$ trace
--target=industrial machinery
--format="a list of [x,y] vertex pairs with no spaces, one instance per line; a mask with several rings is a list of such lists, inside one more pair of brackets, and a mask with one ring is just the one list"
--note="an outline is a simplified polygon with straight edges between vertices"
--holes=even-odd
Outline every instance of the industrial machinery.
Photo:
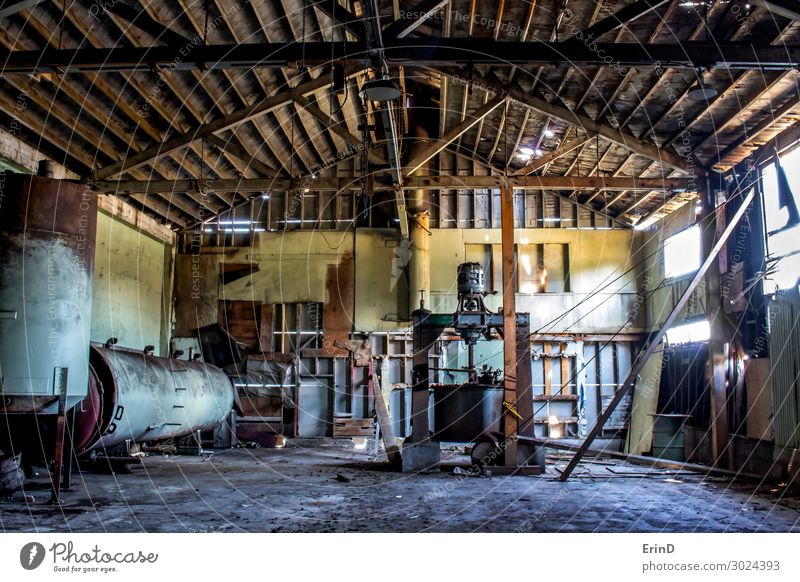
[[[454,314],[437,314],[425,309],[423,300],[412,314],[414,352],[413,361],[412,416],[412,433],[403,450],[403,470],[412,472],[438,463],[439,451],[437,441],[474,442],[472,457],[473,463],[503,465],[508,469],[533,475],[544,471],[544,450],[538,447],[518,442],[517,437],[533,437],[533,401],[530,365],[518,365],[514,380],[513,401],[508,400],[508,388],[495,372],[485,369],[479,374],[474,365],[474,346],[479,339],[491,340],[503,335],[504,319],[503,313],[492,313],[485,306],[484,272],[481,264],[469,262],[458,266],[458,308]],[[431,385],[429,352],[445,329],[451,329],[467,345],[469,381],[458,385]],[[529,314],[516,314],[516,359],[518,363],[530,362]],[[429,392],[433,393],[434,427],[433,435],[429,434]],[[513,414],[518,421],[510,434],[504,419],[507,414]],[[509,467],[506,448],[514,452],[514,467]]]
[[203,430],[209,430],[219,425],[232,409],[234,397],[232,384],[223,371],[215,366],[201,362],[158,357],[141,352],[115,347],[92,346],[90,356],[91,369],[88,397],[77,406],[74,420],[73,445],[77,455],[91,450],[109,452],[129,441],[139,443],[179,438]]
[[[2,208],[0,215],[0,379],[1,411],[7,414],[27,413],[56,414],[59,409],[59,396],[64,395],[66,409],[71,408],[86,396],[89,376],[89,344],[92,302],[92,285],[97,213],[97,196],[84,185],[77,182],[7,172],[0,175],[0,201]],[[48,167],[44,165],[42,173],[48,173]]]
[[90,346],[93,265],[95,252],[97,209],[97,195],[79,182],[52,179],[52,167],[42,163],[39,177],[10,172],[0,174],[0,387],[0,449],[17,454],[21,452],[23,465],[53,461],[52,482],[54,499],[62,487],[62,471],[68,486],[72,452],[79,454],[107,452],[124,443],[173,439],[219,425],[232,410],[234,396],[232,383],[221,369],[211,364],[151,356],[152,346],[139,352],[120,348],[111,340],[104,346]]

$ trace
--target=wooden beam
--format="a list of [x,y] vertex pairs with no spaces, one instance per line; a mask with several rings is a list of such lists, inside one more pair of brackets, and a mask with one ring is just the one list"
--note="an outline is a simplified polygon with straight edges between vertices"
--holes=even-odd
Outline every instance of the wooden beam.
[[[570,190],[589,189],[647,191],[666,190],[684,191],[693,186],[690,178],[649,178],[580,176],[526,176],[507,178],[507,185],[516,190]],[[291,179],[287,177],[262,178],[202,179],[203,186],[214,191],[224,192],[285,191],[304,186],[316,191],[361,190],[360,177],[322,178],[310,182],[305,178]],[[435,176],[414,176],[406,177],[401,189],[406,190],[469,189],[480,189],[499,188],[504,182],[503,176],[457,176],[439,175]],[[93,188],[98,191],[165,192],[196,190],[199,178],[167,180],[114,180],[93,182]],[[392,189],[396,186],[388,179],[376,178],[375,188]]]
[[340,25],[357,38],[362,39],[366,39],[366,33],[363,19],[356,16],[345,7],[339,4],[337,0],[318,0],[311,4],[327,16],[334,22],[334,26]]
[[137,11],[132,7],[122,2],[108,2],[102,5],[102,9],[113,13],[123,18],[133,26],[161,41],[168,45],[187,47],[196,42],[203,42],[199,37],[190,39],[172,30],[166,26],[152,18],[145,10]]
[[168,139],[161,143],[146,149],[121,161],[107,166],[95,171],[92,178],[96,181],[105,179],[141,166],[160,156],[186,146],[196,140],[217,132],[232,128],[274,110],[291,102],[296,95],[306,95],[328,85],[330,81],[326,75],[322,75],[316,79],[305,82],[294,88],[285,90],[263,99],[255,104],[206,124],[196,127],[189,131]]
[[382,35],[388,39],[396,38],[401,39],[408,35],[419,27],[445,5],[449,4],[450,0],[423,0],[404,12],[412,16],[410,18],[406,18],[401,14],[400,18],[385,28]]
[[562,144],[557,149],[547,153],[540,157],[531,161],[530,164],[512,173],[512,176],[527,176],[540,169],[550,164],[557,159],[579,147],[595,137],[591,134],[587,133],[580,137],[574,138],[568,142]]
[[741,146],[757,138],[759,134],[767,130],[791,112],[800,105],[800,95],[796,94],[791,96],[787,102],[777,110],[770,113],[767,118],[758,124],[751,130],[745,129],[743,135],[736,139],[716,156],[717,160],[712,163],[718,166],[724,166],[724,162],[728,156]]
[[504,363],[503,430],[506,445],[504,452],[506,466],[517,466],[517,449],[514,437],[518,431],[518,417],[507,406],[513,407],[516,412],[517,389],[516,378],[517,361],[516,307],[515,303],[516,287],[513,199],[513,190],[503,183],[501,187],[501,230],[503,305],[503,347]]
[[6,18],[24,10],[28,10],[34,8],[45,0],[21,0],[17,2],[4,2],[0,8],[0,18]]
[[[663,150],[653,143],[641,140],[629,132],[615,128],[595,120],[583,114],[570,110],[564,105],[549,102],[543,98],[530,94],[516,83],[507,88],[507,96],[521,104],[571,124],[576,125],[591,134],[597,134],[606,139],[622,145],[631,151],[675,169],[690,173],[694,171],[692,164],[673,152]],[[492,73],[486,78],[474,72],[473,77],[474,82],[481,83],[494,88],[501,93],[506,90],[501,81]]]
[[279,172],[264,162],[251,155],[245,150],[236,145],[232,138],[226,139],[213,134],[208,134],[204,138],[217,147],[223,152],[227,152],[246,163],[248,167],[252,168],[265,176],[273,176],[278,174]]
[[489,101],[477,110],[471,114],[468,114],[464,121],[449,130],[439,139],[430,144],[411,160],[407,164],[403,171],[406,176],[412,174],[427,162],[447,147],[451,143],[465,133],[491,113],[504,102],[505,98],[502,96],[497,96]]
[[[795,74],[792,72],[784,72],[773,81],[769,83],[755,95],[751,96],[739,106],[736,108],[735,112],[719,125],[715,125],[712,133],[693,148],[699,150],[708,143],[717,139],[717,136],[729,129],[733,125],[740,121],[739,126],[745,126],[745,112],[765,97],[769,97],[774,87],[790,76]],[[748,71],[747,75],[753,74]]]
[[389,385],[387,378],[388,370],[383,370],[379,379],[373,372],[374,400],[374,405],[381,437],[390,464],[395,467],[400,467],[402,461],[400,448],[397,444],[389,411],[384,392],[384,388],[388,386],[388,392],[391,393],[391,385]]
[[[346,126],[336,121],[323,112],[320,108],[307,97],[299,94],[294,96],[294,101],[301,107],[318,120],[325,128],[330,130],[338,135],[358,151],[362,151],[363,145],[362,140],[353,135]],[[374,163],[387,164],[387,160],[377,152],[370,150],[369,155]]]
[[703,263],[692,278],[686,289],[676,303],[658,331],[649,337],[647,346],[643,352],[639,354],[623,384],[617,391],[561,475],[559,480],[566,481],[600,432],[618,405],[633,387],[636,380],[649,358],[658,348],[666,333],[676,320],[684,307],[712,264],[741,219],[746,213],[755,196],[755,189],[751,190],[744,198],[741,205],[710,251]]
[[595,41],[604,35],[620,28],[630,23],[672,0],[639,0],[626,6],[593,25],[576,34],[572,39],[582,42],[590,42]]
[[773,13],[795,21],[800,21],[800,5],[794,0],[752,0],[753,4],[761,6]]

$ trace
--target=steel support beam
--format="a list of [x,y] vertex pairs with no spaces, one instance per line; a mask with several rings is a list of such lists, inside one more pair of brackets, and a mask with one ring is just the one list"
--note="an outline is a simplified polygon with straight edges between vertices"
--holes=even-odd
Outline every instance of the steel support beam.
[[[775,45],[728,42],[685,41],[679,44],[589,43],[591,47],[573,41],[543,42],[520,42],[461,37],[457,38],[416,39],[408,43],[400,39],[387,39],[384,49],[388,65],[419,66],[488,65],[529,67],[545,65],[644,67],[660,62],[663,67],[792,70],[800,64],[800,44]],[[365,42],[322,42],[178,46],[59,49],[52,48],[26,51],[0,51],[3,73],[58,72],[62,74],[91,71],[151,71],[154,67],[174,70],[243,68],[276,68],[294,66],[302,61],[308,66],[319,66],[345,60],[352,66],[370,66],[369,50]]]

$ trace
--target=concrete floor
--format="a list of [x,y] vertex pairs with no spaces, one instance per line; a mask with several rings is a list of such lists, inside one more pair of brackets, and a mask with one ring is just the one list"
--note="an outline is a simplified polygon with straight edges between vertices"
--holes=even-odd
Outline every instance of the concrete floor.
[[[405,475],[378,469],[367,451],[331,447],[327,448],[235,449],[219,452],[209,458],[185,456],[170,457],[150,456],[128,474],[76,474],[60,509],[47,504],[48,491],[28,487],[34,502],[0,500],[0,529],[5,531],[74,532],[244,532],[430,532],[553,532],[768,531],[781,532],[800,531],[800,498],[784,496],[778,488],[761,488],[674,471],[657,471],[603,460],[582,465],[568,483],[558,482],[556,468],[565,466],[563,458],[552,459],[544,477],[463,476],[444,471],[429,474]],[[447,463],[466,460],[452,451]]]

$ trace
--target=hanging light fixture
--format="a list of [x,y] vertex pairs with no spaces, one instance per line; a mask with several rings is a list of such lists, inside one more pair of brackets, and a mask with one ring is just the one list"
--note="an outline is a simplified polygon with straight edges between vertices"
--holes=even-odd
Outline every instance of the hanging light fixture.
[[377,79],[366,81],[363,86],[361,92],[361,97],[366,100],[372,101],[385,102],[392,101],[401,97],[402,93],[396,84],[388,78]]
[[693,101],[699,101],[697,102],[707,101],[717,96],[718,92],[714,88],[707,84],[701,79],[700,79],[695,87],[688,92],[687,98]]

